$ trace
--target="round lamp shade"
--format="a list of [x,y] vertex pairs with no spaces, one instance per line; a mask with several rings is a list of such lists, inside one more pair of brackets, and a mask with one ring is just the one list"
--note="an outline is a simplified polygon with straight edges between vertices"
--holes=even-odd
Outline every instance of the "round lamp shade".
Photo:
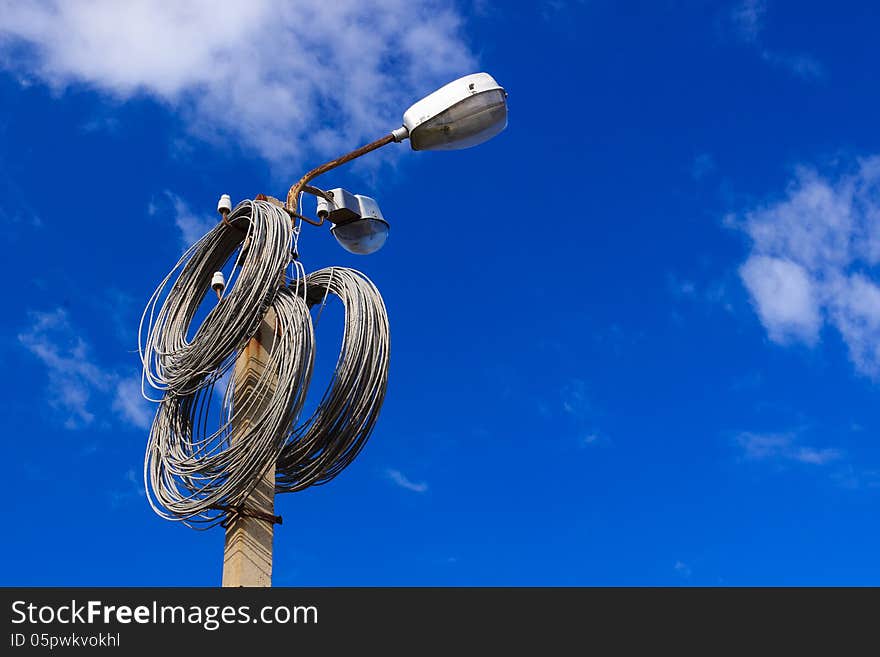
[[330,230],[338,242],[346,251],[354,254],[365,255],[371,254],[379,250],[386,242],[389,232],[389,224],[382,219],[366,217],[348,223],[336,225]]

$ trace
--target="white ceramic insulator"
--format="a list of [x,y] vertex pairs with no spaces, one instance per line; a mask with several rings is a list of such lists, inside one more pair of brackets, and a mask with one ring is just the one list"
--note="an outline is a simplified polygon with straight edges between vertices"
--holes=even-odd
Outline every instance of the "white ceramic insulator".
[[218,202],[217,211],[221,213],[226,212],[231,212],[232,208],[230,195],[226,194],[222,194]]

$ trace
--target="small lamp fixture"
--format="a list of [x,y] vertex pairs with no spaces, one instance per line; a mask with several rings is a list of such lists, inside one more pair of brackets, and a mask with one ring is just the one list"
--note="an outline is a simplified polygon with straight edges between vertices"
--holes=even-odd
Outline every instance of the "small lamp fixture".
[[331,232],[339,244],[347,251],[354,254],[365,255],[372,254],[384,246],[389,233],[389,224],[384,218],[376,201],[370,197],[352,194],[340,187],[326,193],[333,201],[319,197],[317,212],[318,218],[330,220],[334,225]]

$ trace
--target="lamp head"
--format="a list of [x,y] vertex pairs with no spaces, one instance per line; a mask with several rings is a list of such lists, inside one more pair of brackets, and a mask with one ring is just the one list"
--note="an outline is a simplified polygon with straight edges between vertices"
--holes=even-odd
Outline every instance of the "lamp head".
[[[488,73],[477,73],[462,77],[442,87],[411,106],[403,115],[403,122],[413,150],[451,150],[462,149],[477,145],[500,133],[507,126],[507,93]],[[404,137],[402,129],[394,133],[397,140],[398,135]]]
[[319,198],[318,205],[318,216],[326,218],[334,224],[331,232],[341,246],[348,252],[361,255],[367,255],[378,251],[386,242],[390,226],[383,216],[376,201],[370,197],[352,194],[341,188],[337,188],[327,193],[333,198],[332,203]]

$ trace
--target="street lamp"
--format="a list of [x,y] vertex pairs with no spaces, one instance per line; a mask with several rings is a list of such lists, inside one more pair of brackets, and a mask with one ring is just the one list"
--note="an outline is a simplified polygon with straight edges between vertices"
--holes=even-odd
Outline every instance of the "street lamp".
[[[327,219],[335,226],[330,230],[343,248],[355,254],[372,254],[384,245],[390,228],[372,198],[352,194],[341,189],[325,192],[308,184],[314,178],[356,158],[391,143],[409,139],[412,150],[459,150],[480,144],[501,132],[507,126],[507,93],[488,73],[477,73],[462,77],[444,86],[412,105],[403,115],[403,126],[379,139],[338,158],[325,163],[308,172],[289,189],[284,208],[290,216],[320,226]],[[297,205],[300,192],[311,193],[319,198],[318,220],[313,220],[299,213]]]
[[501,132],[507,125],[506,91],[487,73],[478,73],[460,78],[444,86],[410,107],[403,115],[404,126],[393,134],[409,137],[412,150],[458,150],[480,144]]
[[[145,309],[148,333],[141,355],[147,381],[164,386],[162,405],[154,418],[145,464],[145,487],[152,507],[164,517],[195,523],[222,524],[226,530],[222,586],[262,586],[271,585],[273,526],[282,522],[274,513],[275,492],[291,492],[329,481],[355,458],[375,425],[388,382],[390,334],[386,309],[376,286],[357,270],[333,266],[308,275],[299,264],[295,284],[287,285],[287,268],[298,256],[289,249],[299,231],[287,219],[320,225],[329,220],[338,243],[351,253],[372,254],[386,242],[389,227],[375,199],[339,188],[325,191],[309,184],[315,177],[382,146],[409,138],[413,150],[452,150],[474,146],[501,132],[507,125],[506,93],[489,74],[480,73],[459,78],[414,104],[404,113],[402,126],[382,138],[311,170],[290,188],[285,202],[261,195],[234,208],[227,194],[217,204],[223,223],[196,243],[163,281]],[[298,424],[314,364],[314,327],[309,308],[330,294],[340,297],[346,314],[343,344],[330,386],[310,419]],[[236,264],[242,267],[225,297],[226,278],[218,271],[209,282],[219,300],[190,341],[184,338],[207,290],[205,276],[240,247]],[[206,419],[214,384],[229,371],[233,374],[223,399],[224,418],[219,430],[207,436]],[[303,216],[297,206],[302,192],[318,197],[317,220]],[[165,286],[181,264],[180,274],[163,300]]]

